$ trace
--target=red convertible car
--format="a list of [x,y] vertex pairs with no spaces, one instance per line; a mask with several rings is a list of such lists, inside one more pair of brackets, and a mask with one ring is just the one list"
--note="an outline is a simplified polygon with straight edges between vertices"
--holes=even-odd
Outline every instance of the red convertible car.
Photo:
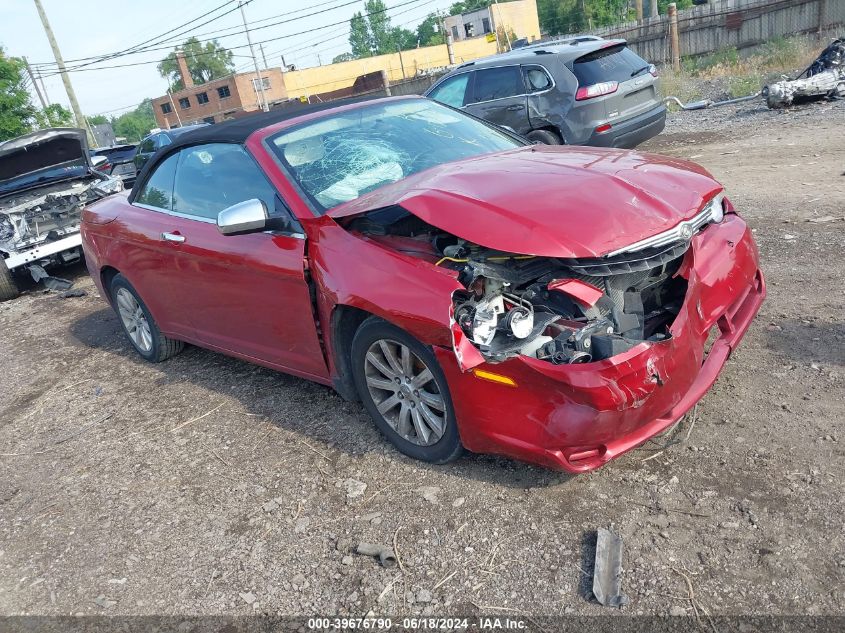
[[190,343],[335,387],[345,398],[361,400],[381,431],[403,454],[441,464],[467,450],[500,454],[572,472],[589,471],[656,435],[680,419],[706,392],[759,309],[766,292],[751,231],[725,196],[723,188],[703,167],[678,159],[614,149],[533,145],[506,131],[425,98],[384,99],[261,114],[183,134],[147,162],[129,196],[112,196],[86,208],[81,228],[90,274],[115,309],[135,350],[150,362],[164,361]]

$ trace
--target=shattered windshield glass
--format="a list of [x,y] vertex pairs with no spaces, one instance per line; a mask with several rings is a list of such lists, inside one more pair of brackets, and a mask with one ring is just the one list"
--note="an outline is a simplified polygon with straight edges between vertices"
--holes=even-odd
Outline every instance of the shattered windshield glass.
[[331,115],[284,132],[272,138],[270,145],[320,211],[324,211],[385,185],[426,169],[449,162],[524,145],[514,138],[470,117],[430,101],[421,99],[377,104]]

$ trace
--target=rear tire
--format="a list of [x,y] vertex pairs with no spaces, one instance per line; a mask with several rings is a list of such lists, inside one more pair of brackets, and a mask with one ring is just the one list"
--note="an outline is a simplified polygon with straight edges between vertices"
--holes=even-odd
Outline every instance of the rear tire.
[[533,142],[537,142],[548,145],[559,145],[563,144],[561,138],[555,133],[549,130],[541,129],[537,130],[533,130],[526,135],[527,139]]
[[432,351],[414,338],[399,328],[375,317],[371,317],[362,323],[353,340],[351,358],[353,376],[360,398],[378,428],[398,450],[409,457],[436,464],[443,464],[457,459],[463,451],[459,436],[452,402],[445,377]]
[[0,301],[6,301],[16,298],[20,293],[11,271],[7,266],[4,258],[0,257]]
[[170,358],[181,352],[184,347],[184,342],[166,337],[162,334],[145,304],[135,290],[122,274],[118,274],[111,280],[110,291],[113,306],[120,320],[124,330],[130,342],[138,353],[147,361],[155,363],[161,362]]

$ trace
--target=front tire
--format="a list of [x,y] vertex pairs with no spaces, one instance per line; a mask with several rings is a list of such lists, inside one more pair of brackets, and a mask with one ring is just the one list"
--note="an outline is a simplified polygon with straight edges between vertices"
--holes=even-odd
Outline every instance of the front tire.
[[379,429],[400,452],[413,458],[432,463],[443,464],[457,459],[463,451],[459,436],[450,394],[445,377],[432,351],[402,330],[380,319],[371,317],[362,324],[354,337],[351,356],[353,377],[362,402]]
[[19,290],[13,276],[4,259],[0,255],[0,301],[5,301],[13,299],[19,296]]
[[110,289],[113,304],[126,334],[136,351],[146,360],[154,363],[161,362],[170,358],[181,352],[184,347],[184,342],[165,337],[159,329],[148,309],[136,291],[122,274],[117,274],[111,282]]
[[533,130],[526,135],[527,139],[535,143],[540,143],[548,145],[559,145],[563,143],[560,137],[552,131],[543,129],[538,130]]

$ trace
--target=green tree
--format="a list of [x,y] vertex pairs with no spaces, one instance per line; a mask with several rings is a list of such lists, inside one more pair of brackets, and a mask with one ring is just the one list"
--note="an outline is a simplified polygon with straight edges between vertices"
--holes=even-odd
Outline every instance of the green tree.
[[48,105],[44,110],[36,111],[35,117],[35,121],[38,128],[63,127],[70,127],[75,126],[75,120],[72,112],[58,103]]
[[449,14],[454,15],[468,13],[481,9],[487,8],[490,5],[494,3],[489,0],[465,0],[454,3],[450,8]]
[[109,119],[105,115],[99,114],[100,115],[95,115],[87,117],[88,123],[91,125],[99,125],[104,124],[109,122]]
[[366,0],[364,13],[356,12],[350,20],[350,30],[349,41],[351,49],[351,55],[350,59],[354,59],[386,54],[415,47],[417,42],[417,34],[412,31],[399,27],[392,26],[387,11],[387,7],[383,0]]
[[36,111],[31,102],[30,96],[26,88],[24,76],[24,62],[19,59],[6,56],[4,51],[0,47],[0,141],[17,137],[30,131],[36,118]]
[[157,126],[153,112],[152,102],[151,99],[145,99],[133,110],[111,119],[112,126],[116,136],[125,137],[128,141],[135,142],[139,141],[150,132],[149,131]]
[[373,55],[372,41],[367,20],[360,12],[356,12],[350,20],[350,30],[349,41],[351,48],[351,54],[356,58],[369,57]]
[[331,63],[337,63],[349,61],[356,59],[355,55],[350,52],[345,52],[334,57]]
[[439,24],[440,20],[436,14],[430,14],[417,26],[416,33],[417,38],[421,46],[428,46],[439,45],[445,43],[444,34],[434,27]]
[[[592,28],[597,28],[635,19],[635,10],[629,0],[537,0],[538,16],[542,32],[552,35],[580,33],[588,31]],[[692,7],[692,0],[674,0],[679,10]],[[673,0],[657,0],[660,14],[666,13],[669,3]],[[649,0],[644,0],[644,14],[649,15]]]
[[[234,71],[233,54],[222,46],[216,39],[203,44],[196,37],[192,37],[181,44],[180,48],[184,55],[188,70],[195,84],[200,84],[229,75]],[[168,80],[174,90],[182,90],[184,86],[180,75],[176,56],[176,52],[172,52],[157,65],[160,75]]]

